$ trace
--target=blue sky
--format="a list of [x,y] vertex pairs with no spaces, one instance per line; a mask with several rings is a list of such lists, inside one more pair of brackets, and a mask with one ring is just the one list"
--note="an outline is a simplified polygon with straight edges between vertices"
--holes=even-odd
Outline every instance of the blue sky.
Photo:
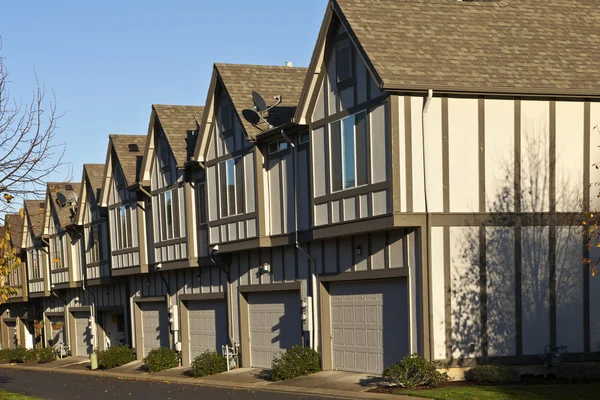
[[[66,161],[72,162],[74,181],[80,180],[82,163],[101,163],[105,161],[108,133],[146,133],[152,103],[204,105],[213,62],[281,65],[290,60],[297,66],[308,66],[328,0],[263,0],[259,2],[236,0],[207,1],[175,0],[167,1],[142,0],[45,1],[3,1],[0,17],[1,56],[10,74],[12,97],[28,102],[35,84],[33,68],[48,91],[55,89],[59,111],[66,113],[59,122],[55,141],[67,143]],[[53,179],[62,180],[58,174]]]

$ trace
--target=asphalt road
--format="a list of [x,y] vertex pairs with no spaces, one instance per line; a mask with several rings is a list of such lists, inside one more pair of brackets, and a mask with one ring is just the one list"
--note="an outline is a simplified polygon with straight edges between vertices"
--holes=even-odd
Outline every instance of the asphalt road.
[[18,393],[53,400],[66,400],[81,399],[90,400],[116,398],[125,398],[150,400],[193,399],[254,400],[252,399],[269,400],[324,400],[333,398],[269,392],[225,389],[179,384],[170,384],[137,380],[131,380],[39,371],[29,371],[9,369],[0,369],[0,389],[10,392]]

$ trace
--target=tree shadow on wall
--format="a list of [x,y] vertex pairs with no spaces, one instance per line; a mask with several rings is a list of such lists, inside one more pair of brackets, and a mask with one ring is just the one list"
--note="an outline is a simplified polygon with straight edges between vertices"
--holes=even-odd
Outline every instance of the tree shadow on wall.
[[[551,305],[555,297],[557,328],[555,344],[569,346],[569,352],[583,352],[583,282],[586,271],[582,266],[584,245],[582,238],[581,219],[583,184],[570,181],[564,171],[556,171],[555,209],[564,212],[550,213],[549,195],[551,184],[549,149],[548,142],[526,129],[522,138],[520,183],[514,184],[514,160],[510,159],[500,164],[504,166],[496,175],[499,185],[486,193],[489,216],[485,221],[472,220],[467,228],[450,229],[450,311],[451,321],[445,334],[453,339],[447,346],[448,358],[460,365],[469,359],[484,363],[490,357],[543,354],[545,346],[551,344]],[[519,341],[523,350],[519,354]]]

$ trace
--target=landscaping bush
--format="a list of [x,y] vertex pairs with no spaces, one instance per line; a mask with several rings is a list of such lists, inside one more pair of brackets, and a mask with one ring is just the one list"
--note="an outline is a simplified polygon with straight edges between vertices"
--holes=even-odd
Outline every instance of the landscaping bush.
[[467,372],[465,376],[467,380],[480,383],[491,384],[499,384],[520,382],[521,378],[519,371],[515,368],[509,366],[497,365],[481,365],[473,368]]
[[289,350],[277,357],[276,356],[272,362],[272,380],[277,381],[294,378],[300,376],[308,375],[320,371],[320,356],[318,352],[310,348],[305,348],[295,345]]
[[383,377],[388,378],[391,382],[404,388],[413,388],[419,386],[427,386],[436,387],[449,380],[448,375],[437,370],[438,365],[425,359],[417,354],[413,354],[406,356],[400,361],[384,370]]
[[14,363],[27,363],[32,362],[37,360],[37,352],[33,349],[29,350],[21,347],[16,348],[11,350],[8,359],[9,362]]
[[176,351],[172,349],[164,347],[152,349],[143,361],[145,366],[151,373],[160,371],[180,366],[179,365],[179,357]]
[[560,379],[574,380],[579,381],[596,381],[600,380],[600,364],[581,363],[579,364],[561,364],[555,367],[554,370],[555,376]]
[[46,363],[51,362],[57,360],[58,354],[58,350],[52,347],[48,347],[41,349],[37,350],[37,358],[39,363]]
[[135,355],[131,349],[126,345],[117,346],[111,347],[104,351],[97,352],[98,362],[98,367],[102,369],[109,369],[124,365],[136,360]]
[[7,348],[4,348],[0,349],[0,361],[9,361],[9,360],[11,356],[12,350]]
[[220,373],[227,371],[227,362],[226,357],[216,352],[207,351],[196,357],[193,361],[190,369],[188,372],[189,375],[195,377],[201,377]]

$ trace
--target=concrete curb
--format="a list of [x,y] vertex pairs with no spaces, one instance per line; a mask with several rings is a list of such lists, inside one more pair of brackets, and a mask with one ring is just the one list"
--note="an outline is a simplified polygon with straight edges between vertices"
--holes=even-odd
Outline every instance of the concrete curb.
[[49,372],[100,377],[168,383],[177,383],[195,386],[226,388],[236,390],[245,390],[269,392],[292,393],[319,396],[324,396],[345,399],[409,400],[424,399],[409,396],[385,394],[365,392],[358,392],[342,390],[289,386],[267,382],[259,386],[255,383],[246,383],[238,382],[234,383],[218,380],[212,380],[208,378],[174,377],[146,374],[119,373],[108,371],[76,370],[72,369],[65,369],[61,366],[53,367],[31,366],[12,364],[2,364],[0,368],[19,370]]

